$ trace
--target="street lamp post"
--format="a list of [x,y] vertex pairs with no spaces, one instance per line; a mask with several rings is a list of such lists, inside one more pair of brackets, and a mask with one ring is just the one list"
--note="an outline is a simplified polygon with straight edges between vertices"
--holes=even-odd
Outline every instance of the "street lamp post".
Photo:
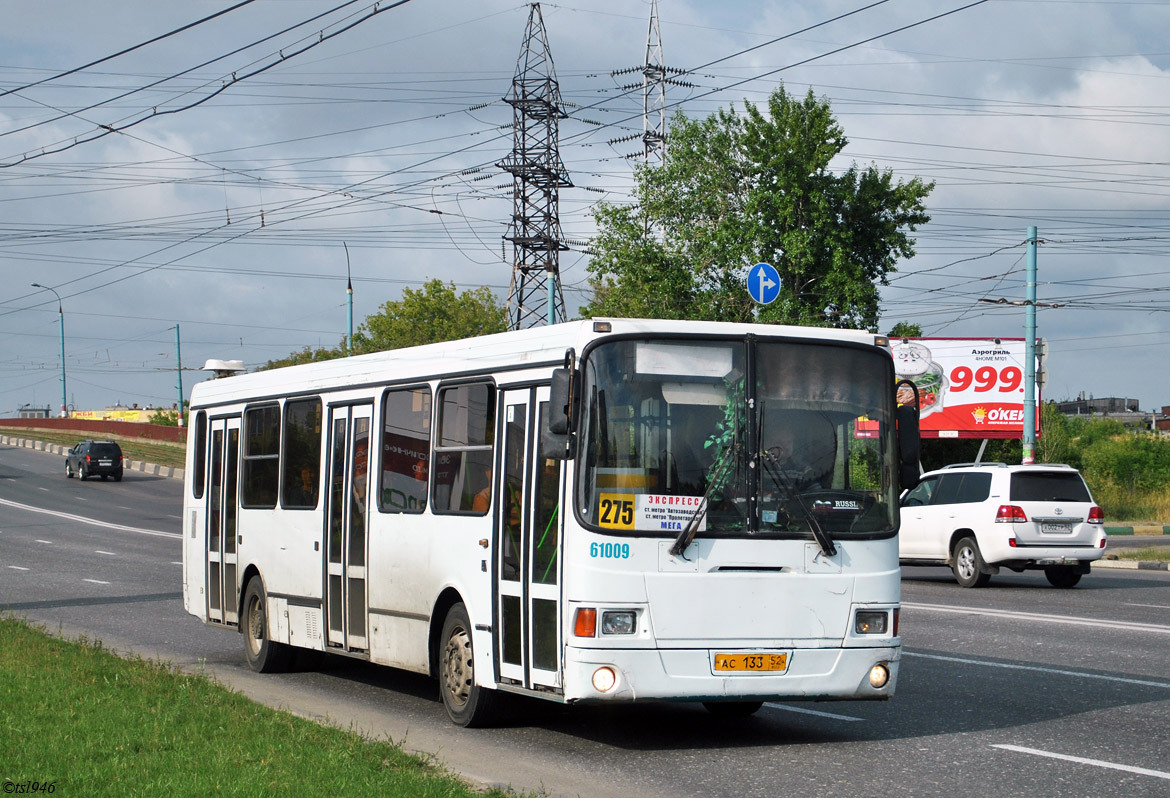
[[54,289],[34,282],[31,286],[51,291],[58,298],[59,308],[60,336],[61,356],[61,372],[62,394],[61,417],[64,418],[68,416],[67,405],[66,374],[65,367],[65,345],[63,311],[63,304],[59,293]]

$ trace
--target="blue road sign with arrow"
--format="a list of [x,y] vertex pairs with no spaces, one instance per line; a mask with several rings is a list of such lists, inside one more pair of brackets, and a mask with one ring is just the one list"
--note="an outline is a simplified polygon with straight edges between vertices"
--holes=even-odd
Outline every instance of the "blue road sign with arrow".
[[752,267],[749,274],[748,285],[749,292],[754,301],[761,304],[769,304],[778,298],[780,291],[780,278],[777,269],[768,263],[758,263]]

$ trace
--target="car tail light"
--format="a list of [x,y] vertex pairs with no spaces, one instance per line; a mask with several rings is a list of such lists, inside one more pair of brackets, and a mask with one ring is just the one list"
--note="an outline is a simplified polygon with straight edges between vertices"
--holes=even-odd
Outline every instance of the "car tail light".
[[90,455],[87,454],[85,459],[87,463],[89,463],[91,459]]
[[1104,518],[1103,512],[1099,506],[1094,505],[1089,511],[1087,522],[1091,524],[1103,524]]
[[1024,522],[1028,520],[1026,515],[1021,507],[1014,505],[1001,505],[998,509],[995,521],[1007,523]]

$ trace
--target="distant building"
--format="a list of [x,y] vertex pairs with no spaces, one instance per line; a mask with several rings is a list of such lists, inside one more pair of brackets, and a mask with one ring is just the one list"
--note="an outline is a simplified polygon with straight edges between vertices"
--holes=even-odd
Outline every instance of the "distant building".
[[28,404],[26,404],[17,409],[17,418],[51,418],[51,410],[49,406],[42,407],[34,407]]
[[1062,414],[1069,415],[1109,416],[1121,414],[1140,413],[1138,400],[1133,399],[1108,397],[1102,398],[1085,398],[1083,393],[1077,400],[1056,402],[1057,408]]
[[1071,418],[1106,418],[1120,422],[1128,428],[1151,431],[1156,430],[1170,431],[1170,420],[1166,417],[1170,407],[1163,407],[1161,413],[1140,411],[1138,399],[1107,397],[1098,398],[1088,397],[1083,393],[1075,400],[1058,401],[1054,403],[1058,411]]

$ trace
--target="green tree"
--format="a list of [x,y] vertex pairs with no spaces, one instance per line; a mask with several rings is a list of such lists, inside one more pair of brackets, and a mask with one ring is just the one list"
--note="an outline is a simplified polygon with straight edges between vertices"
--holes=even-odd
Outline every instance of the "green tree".
[[[879,284],[885,284],[898,259],[913,256],[913,240],[908,234],[929,220],[923,202],[934,186],[916,179],[895,183],[891,173],[873,167],[832,172],[829,165],[848,143],[827,102],[809,93],[800,101],[780,88],[770,96],[765,112],[748,103],[743,114],[723,109],[704,119],[692,121],[679,114],[672,121],[669,148],[662,166],[638,168],[634,190],[635,206],[601,205],[596,213],[598,227],[589,268],[594,295],[581,314],[774,322],[877,329]],[[757,310],[746,289],[749,266],[762,260],[774,264],[782,277],[778,300]]]
[[506,310],[487,286],[466,290],[459,295],[454,284],[432,279],[420,289],[404,289],[402,299],[384,302],[379,313],[368,316],[354,335],[354,351],[359,354],[471,337],[505,331],[507,323]]
[[898,321],[886,335],[890,338],[912,338],[921,337],[923,334],[921,324],[903,321]]
[[265,370],[300,364],[334,359],[346,356],[346,349],[344,339],[337,347],[329,348],[319,347],[315,349],[306,345],[302,350],[292,353],[286,357],[267,361],[265,365],[256,370]]
[[1068,418],[1058,410],[1055,402],[1045,402],[1040,405],[1041,433],[1036,442],[1035,455],[1036,461],[1040,463],[1061,463],[1080,468],[1080,450],[1076,447]]

